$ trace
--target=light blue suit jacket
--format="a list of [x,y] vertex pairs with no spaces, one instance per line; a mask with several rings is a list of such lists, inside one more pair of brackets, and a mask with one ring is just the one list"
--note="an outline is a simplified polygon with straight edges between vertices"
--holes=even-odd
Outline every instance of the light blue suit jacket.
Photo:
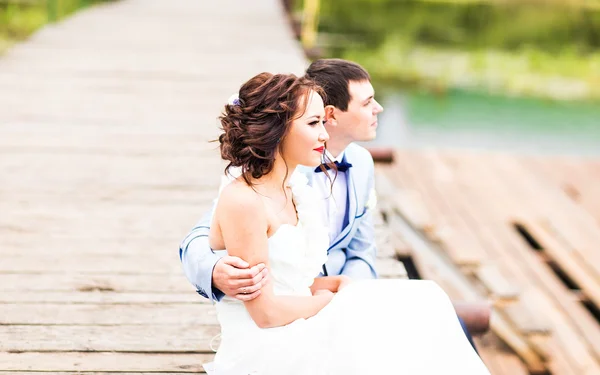
[[[344,157],[347,162],[352,164],[352,168],[348,169],[347,174],[348,197],[344,229],[330,245],[328,252],[328,259],[323,271],[330,275],[346,275],[354,279],[376,278],[375,262],[376,252],[374,228],[371,210],[367,204],[374,188],[374,164],[370,153],[364,148],[355,144],[351,144],[345,150]],[[223,297],[223,293],[212,286],[212,272],[215,265],[222,256],[226,255],[226,251],[214,251],[210,248],[208,240],[209,231],[212,215],[212,211],[205,215],[184,239],[180,245],[179,252],[184,271],[189,281],[196,287],[199,294],[212,301],[219,300]],[[305,174],[311,184],[315,173],[313,168],[299,167],[299,171]]]

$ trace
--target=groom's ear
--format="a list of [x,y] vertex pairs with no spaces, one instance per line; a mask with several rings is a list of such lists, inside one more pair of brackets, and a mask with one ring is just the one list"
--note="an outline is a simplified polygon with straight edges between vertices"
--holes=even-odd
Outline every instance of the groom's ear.
[[337,120],[335,116],[336,112],[336,108],[332,105],[328,105],[324,107],[325,111],[325,121],[327,125],[332,126],[337,126]]

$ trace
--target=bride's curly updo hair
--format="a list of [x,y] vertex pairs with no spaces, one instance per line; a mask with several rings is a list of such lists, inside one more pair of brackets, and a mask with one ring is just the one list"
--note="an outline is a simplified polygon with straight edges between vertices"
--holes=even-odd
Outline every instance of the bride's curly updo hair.
[[273,74],[264,72],[257,75],[249,80],[241,86],[237,98],[225,105],[224,112],[219,118],[224,132],[219,137],[221,157],[229,162],[225,169],[226,174],[231,167],[240,167],[242,176],[248,185],[252,186],[251,180],[260,178],[273,170],[276,153],[282,153],[282,142],[289,130],[292,121],[302,116],[307,108],[309,92],[314,91],[323,97],[324,93],[322,89],[312,81],[304,77],[298,77],[292,74]]

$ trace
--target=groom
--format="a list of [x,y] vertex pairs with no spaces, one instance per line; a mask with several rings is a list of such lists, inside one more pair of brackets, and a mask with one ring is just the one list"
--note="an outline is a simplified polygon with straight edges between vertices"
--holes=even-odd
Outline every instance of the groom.
[[[368,141],[375,139],[377,126],[377,116],[384,108],[376,101],[369,74],[359,64],[339,59],[322,59],[311,63],[305,75],[322,87],[326,93],[325,104],[325,126],[331,139],[327,142],[328,158],[337,164],[338,173],[333,186],[321,169],[301,169],[311,184],[323,196],[323,215],[329,224],[330,244],[328,251],[328,259],[322,270],[322,275],[345,275],[353,279],[363,279],[376,278],[375,262],[376,256],[374,225],[371,211],[374,201],[374,163],[369,151],[353,142]],[[209,247],[208,238],[211,215],[209,211],[180,244],[180,256],[187,279],[196,287],[199,294],[211,301],[220,300],[224,295],[244,301],[249,301],[259,296],[261,287],[268,282],[268,269],[262,264],[251,267],[240,258],[229,256],[223,252],[215,252]],[[471,339],[463,323],[463,328],[472,343]]]

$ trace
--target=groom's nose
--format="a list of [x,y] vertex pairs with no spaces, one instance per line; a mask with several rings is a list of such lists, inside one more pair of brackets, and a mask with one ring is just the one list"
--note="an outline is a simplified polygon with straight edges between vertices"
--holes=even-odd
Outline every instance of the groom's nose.
[[374,99],[375,105],[374,110],[374,114],[377,114],[383,112],[384,108],[383,107],[380,103],[375,100]]

